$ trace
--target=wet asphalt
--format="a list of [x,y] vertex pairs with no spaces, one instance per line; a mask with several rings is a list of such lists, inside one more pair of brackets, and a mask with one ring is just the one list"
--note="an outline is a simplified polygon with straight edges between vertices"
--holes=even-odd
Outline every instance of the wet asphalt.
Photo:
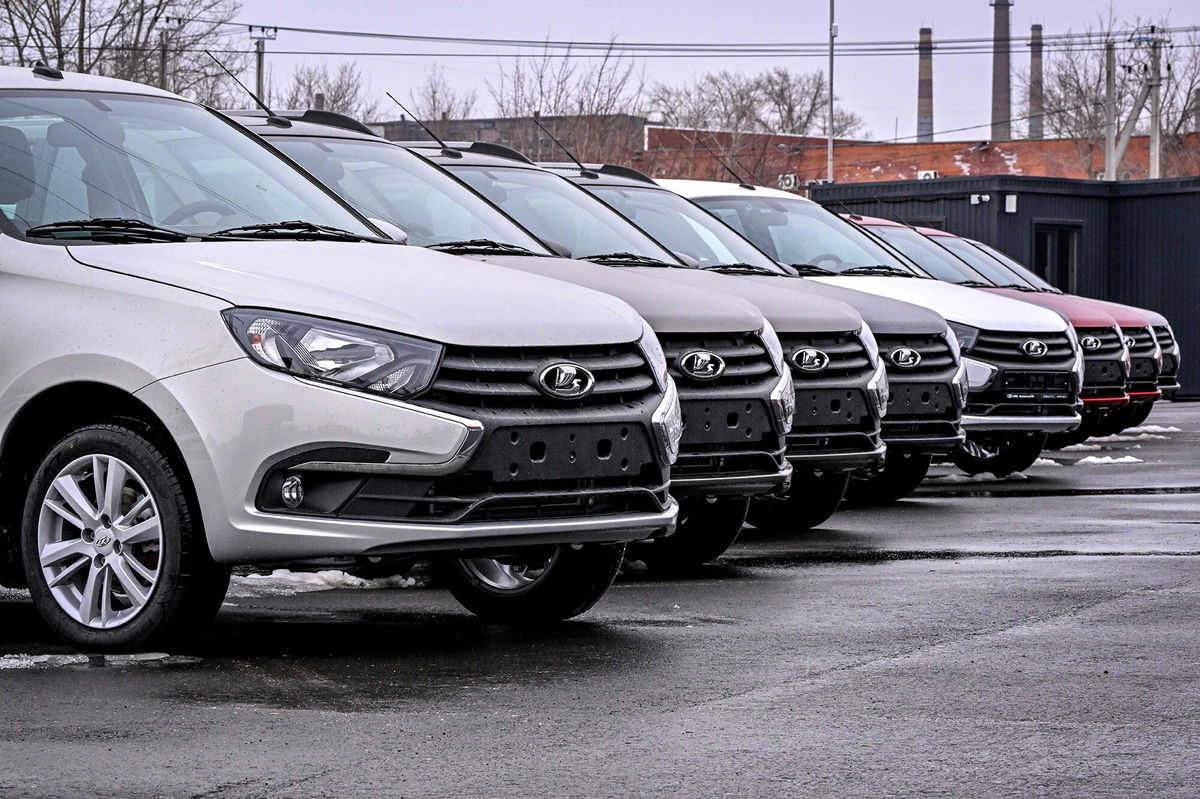
[[[1181,429],[1102,443],[1094,450],[1053,452],[1024,479],[966,481],[944,467],[912,498],[888,509],[846,510],[802,540],[748,531],[722,562],[670,581],[628,576],[587,616],[551,629],[519,632],[477,622],[437,588],[270,593],[236,590],[215,624],[185,648],[144,660],[77,660],[48,634],[24,594],[0,592],[0,797],[146,797],[739,796],[1196,796],[1200,780],[1200,404],[1173,404],[1156,410],[1147,424]],[[1135,457],[1139,464],[1080,464],[1087,457]],[[12,655],[50,655],[34,668]]]

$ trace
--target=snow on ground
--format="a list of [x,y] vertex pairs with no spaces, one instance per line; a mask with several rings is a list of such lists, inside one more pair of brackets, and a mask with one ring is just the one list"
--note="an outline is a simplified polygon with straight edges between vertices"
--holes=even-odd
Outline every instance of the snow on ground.
[[1039,456],[1031,466],[1056,467],[1061,467],[1063,464],[1048,458],[1040,458]]
[[1146,433],[1158,434],[1167,433],[1175,433],[1182,432],[1181,428],[1170,426],[1148,425],[1142,425],[1144,426],[1129,428],[1122,432],[1126,434],[1134,435]]
[[0,656],[0,671],[52,668],[87,665],[95,667],[100,666],[118,667],[144,664],[155,665],[171,662],[189,662],[195,659],[174,656],[161,652],[148,652],[142,653],[115,655],[58,654],[17,654]]
[[360,578],[339,570],[311,572],[295,572],[285,569],[276,569],[270,574],[234,575],[231,579],[228,597],[244,597],[291,594],[296,593],[340,589],[357,589],[368,590],[413,588],[418,586],[418,581],[415,577],[395,576],[373,579]]
[[1162,441],[1169,440],[1168,436],[1150,433],[1139,433],[1131,435],[1129,430],[1124,433],[1103,437],[1095,437],[1088,439],[1094,442],[1107,443],[1131,442],[1142,441]]
[[930,477],[929,480],[945,483],[993,482],[994,481],[1018,481],[1030,479],[1025,475],[1020,473],[1014,473],[1002,478],[998,478],[992,474],[987,472],[971,476],[966,474],[956,473]]
[[1095,451],[1103,449],[1102,445],[1096,444],[1081,443],[1065,446],[1060,448],[1059,451],[1065,452],[1078,451]]
[[1114,456],[1089,456],[1083,458],[1076,462],[1076,465],[1102,465],[1143,463],[1143,460],[1132,456],[1112,457]]

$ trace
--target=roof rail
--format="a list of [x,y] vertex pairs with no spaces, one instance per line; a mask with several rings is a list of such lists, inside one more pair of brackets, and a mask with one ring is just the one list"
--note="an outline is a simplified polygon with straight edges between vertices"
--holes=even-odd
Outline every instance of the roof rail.
[[[302,110],[279,110],[274,115],[283,119],[340,128],[372,136],[379,135],[364,123],[350,116],[335,112],[324,110],[310,109]],[[250,117],[267,117],[266,112],[258,109],[234,109],[223,111],[226,115]]]

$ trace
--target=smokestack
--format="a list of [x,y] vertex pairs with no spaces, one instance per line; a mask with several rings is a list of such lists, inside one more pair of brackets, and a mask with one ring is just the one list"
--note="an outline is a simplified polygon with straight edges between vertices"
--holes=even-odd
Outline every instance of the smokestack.
[[918,142],[933,142],[933,99],[932,28],[924,27],[919,30],[919,62],[918,85],[917,138]]
[[1031,28],[1031,49],[1029,95],[1029,139],[1044,139],[1044,98],[1043,75],[1043,25],[1034,23]]
[[1200,134],[1200,88],[1193,91],[1191,109],[1192,117],[1192,131]]
[[990,0],[990,5],[994,6],[994,42],[992,96],[992,113],[991,140],[996,141],[1005,141],[1011,139],[1011,63],[1010,20],[1009,8],[1013,5],[1012,0]]

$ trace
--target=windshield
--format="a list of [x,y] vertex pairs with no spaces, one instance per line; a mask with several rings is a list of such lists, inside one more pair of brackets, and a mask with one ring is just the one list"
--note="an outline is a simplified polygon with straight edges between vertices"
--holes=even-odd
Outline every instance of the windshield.
[[952,252],[989,280],[999,285],[1026,285],[1024,281],[1016,280],[1011,272],[993,258],[964,239],[940,236],[935,239],[936,243]]
[[978,242],[970,242],[970,243],[992,256],[1004,266],[1018,281],[1039,289],[1057,292],[1061,291],[1028,268],[997,249],[988,245]]
[[563,245],[575,259],[615,253],[628,253],[677,265],[673,256],[625,219],[567,180],[552,173],[530,168],[503,168],[446,164],[448,169],[545,242]]
[[939,279],[947,282],[960,283],[972,281],[989,283],[993,282],[922,234],[910,228],[894,226],[870,225],[868,229],[912,260],[925,271]]
[[483,239],[519,246],[543,254],[548,252],[539,242],[470,189],[425,160],[401,147],[380,141],[282,136],[269,137],[269,141],[367,216],[383,219],[399,226],[409,234],[409,245],[424,246]]
[[192,235],[203,235],[238,226],[297,220],[373,237],[377,235],[352,212],[256,140],[207,110],[183,100],[111,93],[56,91],[10,91],[0,93],[0,212],[12,225],[8,231],[20,235],[32,227],[79,220],[108,219],[130,220]]
[[760,196],[746,197],[701,198],[697,202],[743,235],[774,259],[787,264],[816,266],[839,273],[857,267],[884,265],[912,273],[912,269],[887,249],[849,223],[818,205],[800,200]]
[[662,189],[650,188],[606,186],[588,186],[587,190],[607,203],[671,250],[684,253],[694,258],[704,267],[732,264],[745,264],[761,267],[783,274],[783,270],[765,254],[703,209],[676,194]]

